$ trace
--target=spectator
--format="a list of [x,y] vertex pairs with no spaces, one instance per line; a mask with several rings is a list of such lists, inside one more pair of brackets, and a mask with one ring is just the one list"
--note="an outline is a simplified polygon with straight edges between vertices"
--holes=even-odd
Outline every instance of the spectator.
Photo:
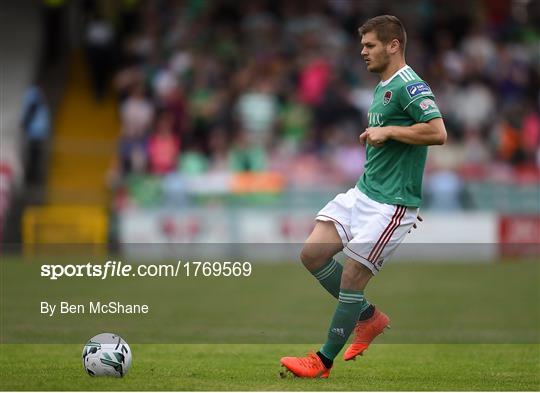
[[45,153],[47,142],[51,129],[51,118],[49,109],[45,98],[41,89],[37,83],[27,89],[24,95],[22,108],[22,116],[21,125],[23,129],[26,140],[25,145],[25,152],[26,184],[40,186],[44,182]]
[[126,134],[121,137],[118,147],[118,152],[120,163],[120,171],[122,175],[126,175],[132,172],[145,172],[147,168],[147,164],[148,160],[146,151],[147,149],[147,143],[146,136],[134,134]]
[[312,122],[312,114],[308,107],[296,99],[293,93],[289,93],[288,97],[282,105],[280,111],[280,120],[281,136],[285,143],[293,146],[294,150],[298,150],[300,145],[303,143],[308,135]]
[[136,83],[131,89],[129,96],[121,106],[120,111],[121,122],[123,127],[122,134],[129,137],[139,138],[146,134],[150,129],[153,119],[155,110],[151,101],[146,98],[143,85],[140,83]]
[[[523,118],[522,131],[523,129],[521,144],[528,163],[534,165],[537,158],[540,159],[540,114],[529,105],[525,117]],[[536,164],[540,167],[540,161]]]
[[267,158],[265,149],[262,146],[251,143],[248,132],[244,131],[239,133],[235,142],[229,152],[229,168],[233,171],[237,172],[254,171],[261,171],[265,169],[267,165]]
[[278,118],[278,106],[277,99],[273,90],[272,81],[268,79],[264,79],[254,83],[254,87],[241,95],[238,100],[237,108],[240,126],[247,133],[241,138],[247,138],[247,142],[260,146],[265,145],[271,137]]
[[467,82],[464,86],[455,92],[451,109],[455,118],[459,119],[461,128],[473,129],[478,130],[487,126],[495,113],[495,100],[492,91],[483,83],[478,80],[472,80],[471,82]]
[[449,211],[459,210],[462,206],[461,202],[463,190],[463,182],[457,173],[448,169],[441,169],[432,173],[428,179],[425,186],[425,193],[431,207],[438,210]]
[[174,132],[174,117],[170,112],[164,111],[157,118],[155,129],[149,140],[148,147],[148,154],[150,169],[151,173],[158,175],[164,175],[176,169],[180,147],[180,143],[179,139]]
[[330,66],[326,60],[318,58],[315,58],[307,62],[307,63],[300,73],[299,88],[299,95],[302,101],[312,106],[315,106],[321,103],[329,81],[331,71]]
[[90,72],[93,90],[96,100],[101,101],[105,96],[110,75],[114,66],[114,31],[110,23],[96,11],[91,17],[86,27],[85,36],[85,42],[88,61],[90,68]]
[[45,63],[50,63],[54,64],[59,58],[64,50],[65,44],[65,30],[66,1],[62,0],[50,1],[52,0],[42,0],[43,39],[43,54]]

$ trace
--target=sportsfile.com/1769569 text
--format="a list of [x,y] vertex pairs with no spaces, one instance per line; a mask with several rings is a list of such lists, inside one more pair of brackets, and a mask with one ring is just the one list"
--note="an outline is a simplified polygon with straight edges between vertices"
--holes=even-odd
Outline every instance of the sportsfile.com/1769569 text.
[[251,276],[253,271],[251,263],[246,261],[242,262],[236,261],[184,261],[179,260],[176,264],[137,264],[133,265],[119,261],[113,261],[109,260],[102,264],[94,264],[90,263],[82,264],[42,264],[40,272],[40,276],[52,280],[57,280],[61,278],[65,278],[82,277],[103,279],[118,277],[234,277],[238,278]]

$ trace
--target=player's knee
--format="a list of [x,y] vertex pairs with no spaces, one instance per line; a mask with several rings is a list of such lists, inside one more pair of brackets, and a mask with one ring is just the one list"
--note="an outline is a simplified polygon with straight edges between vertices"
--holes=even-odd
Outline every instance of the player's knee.
[[329,257],[325,255],[321,247],[315,244],[311,243],[305,243],[300,254],[300,258],[303,264],[307,269],[311,271],[316,269],[322,266],[328,261]]

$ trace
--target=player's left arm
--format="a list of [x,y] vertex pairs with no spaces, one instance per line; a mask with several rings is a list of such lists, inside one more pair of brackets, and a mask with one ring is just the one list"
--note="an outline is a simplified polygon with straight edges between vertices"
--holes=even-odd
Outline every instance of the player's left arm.
[[445,143],[447,138],[447,134],[443,119],[441,118],[434,118],[424,123],[418,123],[408,127],[392,126],[385,127],[388,138],[396,140],[407,144],[418,145],[441,145]]
[[377,147],[381,147],[389,139],[393,139],[407,144],[418,145],[441,145],[446,142],[447,134],[443,119],[439,117],[421,123],[417,123],[413,125],[405,127],[399,126],[373,127],[366,128],[359,138],[362,144],[368,144]]

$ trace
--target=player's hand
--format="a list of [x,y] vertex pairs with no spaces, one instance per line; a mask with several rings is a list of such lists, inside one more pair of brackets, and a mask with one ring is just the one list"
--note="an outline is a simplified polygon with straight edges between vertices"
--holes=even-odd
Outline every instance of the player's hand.
[[[419,215],[417,215],[417,219],[419,222],[423,222],[423,218]],[[413,229],[417,229],[417,224],[416,221],[413,225]],[[407,232],[409,233],[413,230],[412,229]]]
[[360,143],[363,145],[368,144],[375,147],[383,147],[384,143],[388,138],[388,133],[386,127],[368,127],[359,137]]

